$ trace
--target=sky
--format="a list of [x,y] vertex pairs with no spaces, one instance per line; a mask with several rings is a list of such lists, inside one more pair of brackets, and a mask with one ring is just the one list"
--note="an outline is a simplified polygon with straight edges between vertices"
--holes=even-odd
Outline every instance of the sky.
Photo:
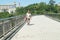
[[[48,3],[50,1],[48,0],[0,0],[0,5],[11,4],[14,2],[16,2],[17,6],[20,2],[20,6],[27,6],[31,4],[37,3],[44,2]],[[60,0],[54,0],[57,4],[58,2],[59,4]]]

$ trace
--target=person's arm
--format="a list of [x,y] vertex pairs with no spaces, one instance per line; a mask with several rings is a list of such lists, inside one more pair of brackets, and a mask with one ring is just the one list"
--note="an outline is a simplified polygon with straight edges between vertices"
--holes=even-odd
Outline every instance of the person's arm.
[[26,22],[26,16],[25,14],[24,19]]

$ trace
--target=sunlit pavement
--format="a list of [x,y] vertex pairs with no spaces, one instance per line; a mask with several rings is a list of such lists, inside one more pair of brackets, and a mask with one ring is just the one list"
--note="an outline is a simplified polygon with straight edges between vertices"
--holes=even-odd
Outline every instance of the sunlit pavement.
[[30,25],[25,24],[15,35],[14,38],[13,36],[11,40],[60,40],[60,23],[49,18],[43,15],[38,15],[40,16],[36,16],[32,17]]

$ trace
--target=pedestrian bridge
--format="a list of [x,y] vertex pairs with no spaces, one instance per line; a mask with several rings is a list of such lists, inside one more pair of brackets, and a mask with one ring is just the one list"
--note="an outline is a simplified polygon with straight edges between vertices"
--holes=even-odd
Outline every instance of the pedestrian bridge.
[[20,28],[16,34],[11,37],[12,38],[7,40],[60,40],[60,22],[58,22],[44,15],[36,15],[37,16],[33,16],[31,19],[31,21],[29,25],[28,26],[25,22],[24,26],[21,27],[23,28]]

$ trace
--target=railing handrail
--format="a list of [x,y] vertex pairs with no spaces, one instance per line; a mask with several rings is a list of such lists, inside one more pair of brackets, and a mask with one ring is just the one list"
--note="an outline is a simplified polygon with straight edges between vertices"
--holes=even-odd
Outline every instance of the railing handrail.
[[11,29],[17,28],[15,27],[20,25],[20,24],[24,22],[24,15],[18,15],[20,16],[16,16],[7,18],[0,19],[0,31],[1,29],[0,33],[1,31],[0,38],[2,34],[2,36],[3,36],[8,33],[10,33],[7,31],[11,31]]
[[16,16],[5,18],[0,18],[0,22],[2,20],[7,20],[13,18],[19,17],[20,16],[21,18],[22,16],[23,15],[19,15],[17,16]]

